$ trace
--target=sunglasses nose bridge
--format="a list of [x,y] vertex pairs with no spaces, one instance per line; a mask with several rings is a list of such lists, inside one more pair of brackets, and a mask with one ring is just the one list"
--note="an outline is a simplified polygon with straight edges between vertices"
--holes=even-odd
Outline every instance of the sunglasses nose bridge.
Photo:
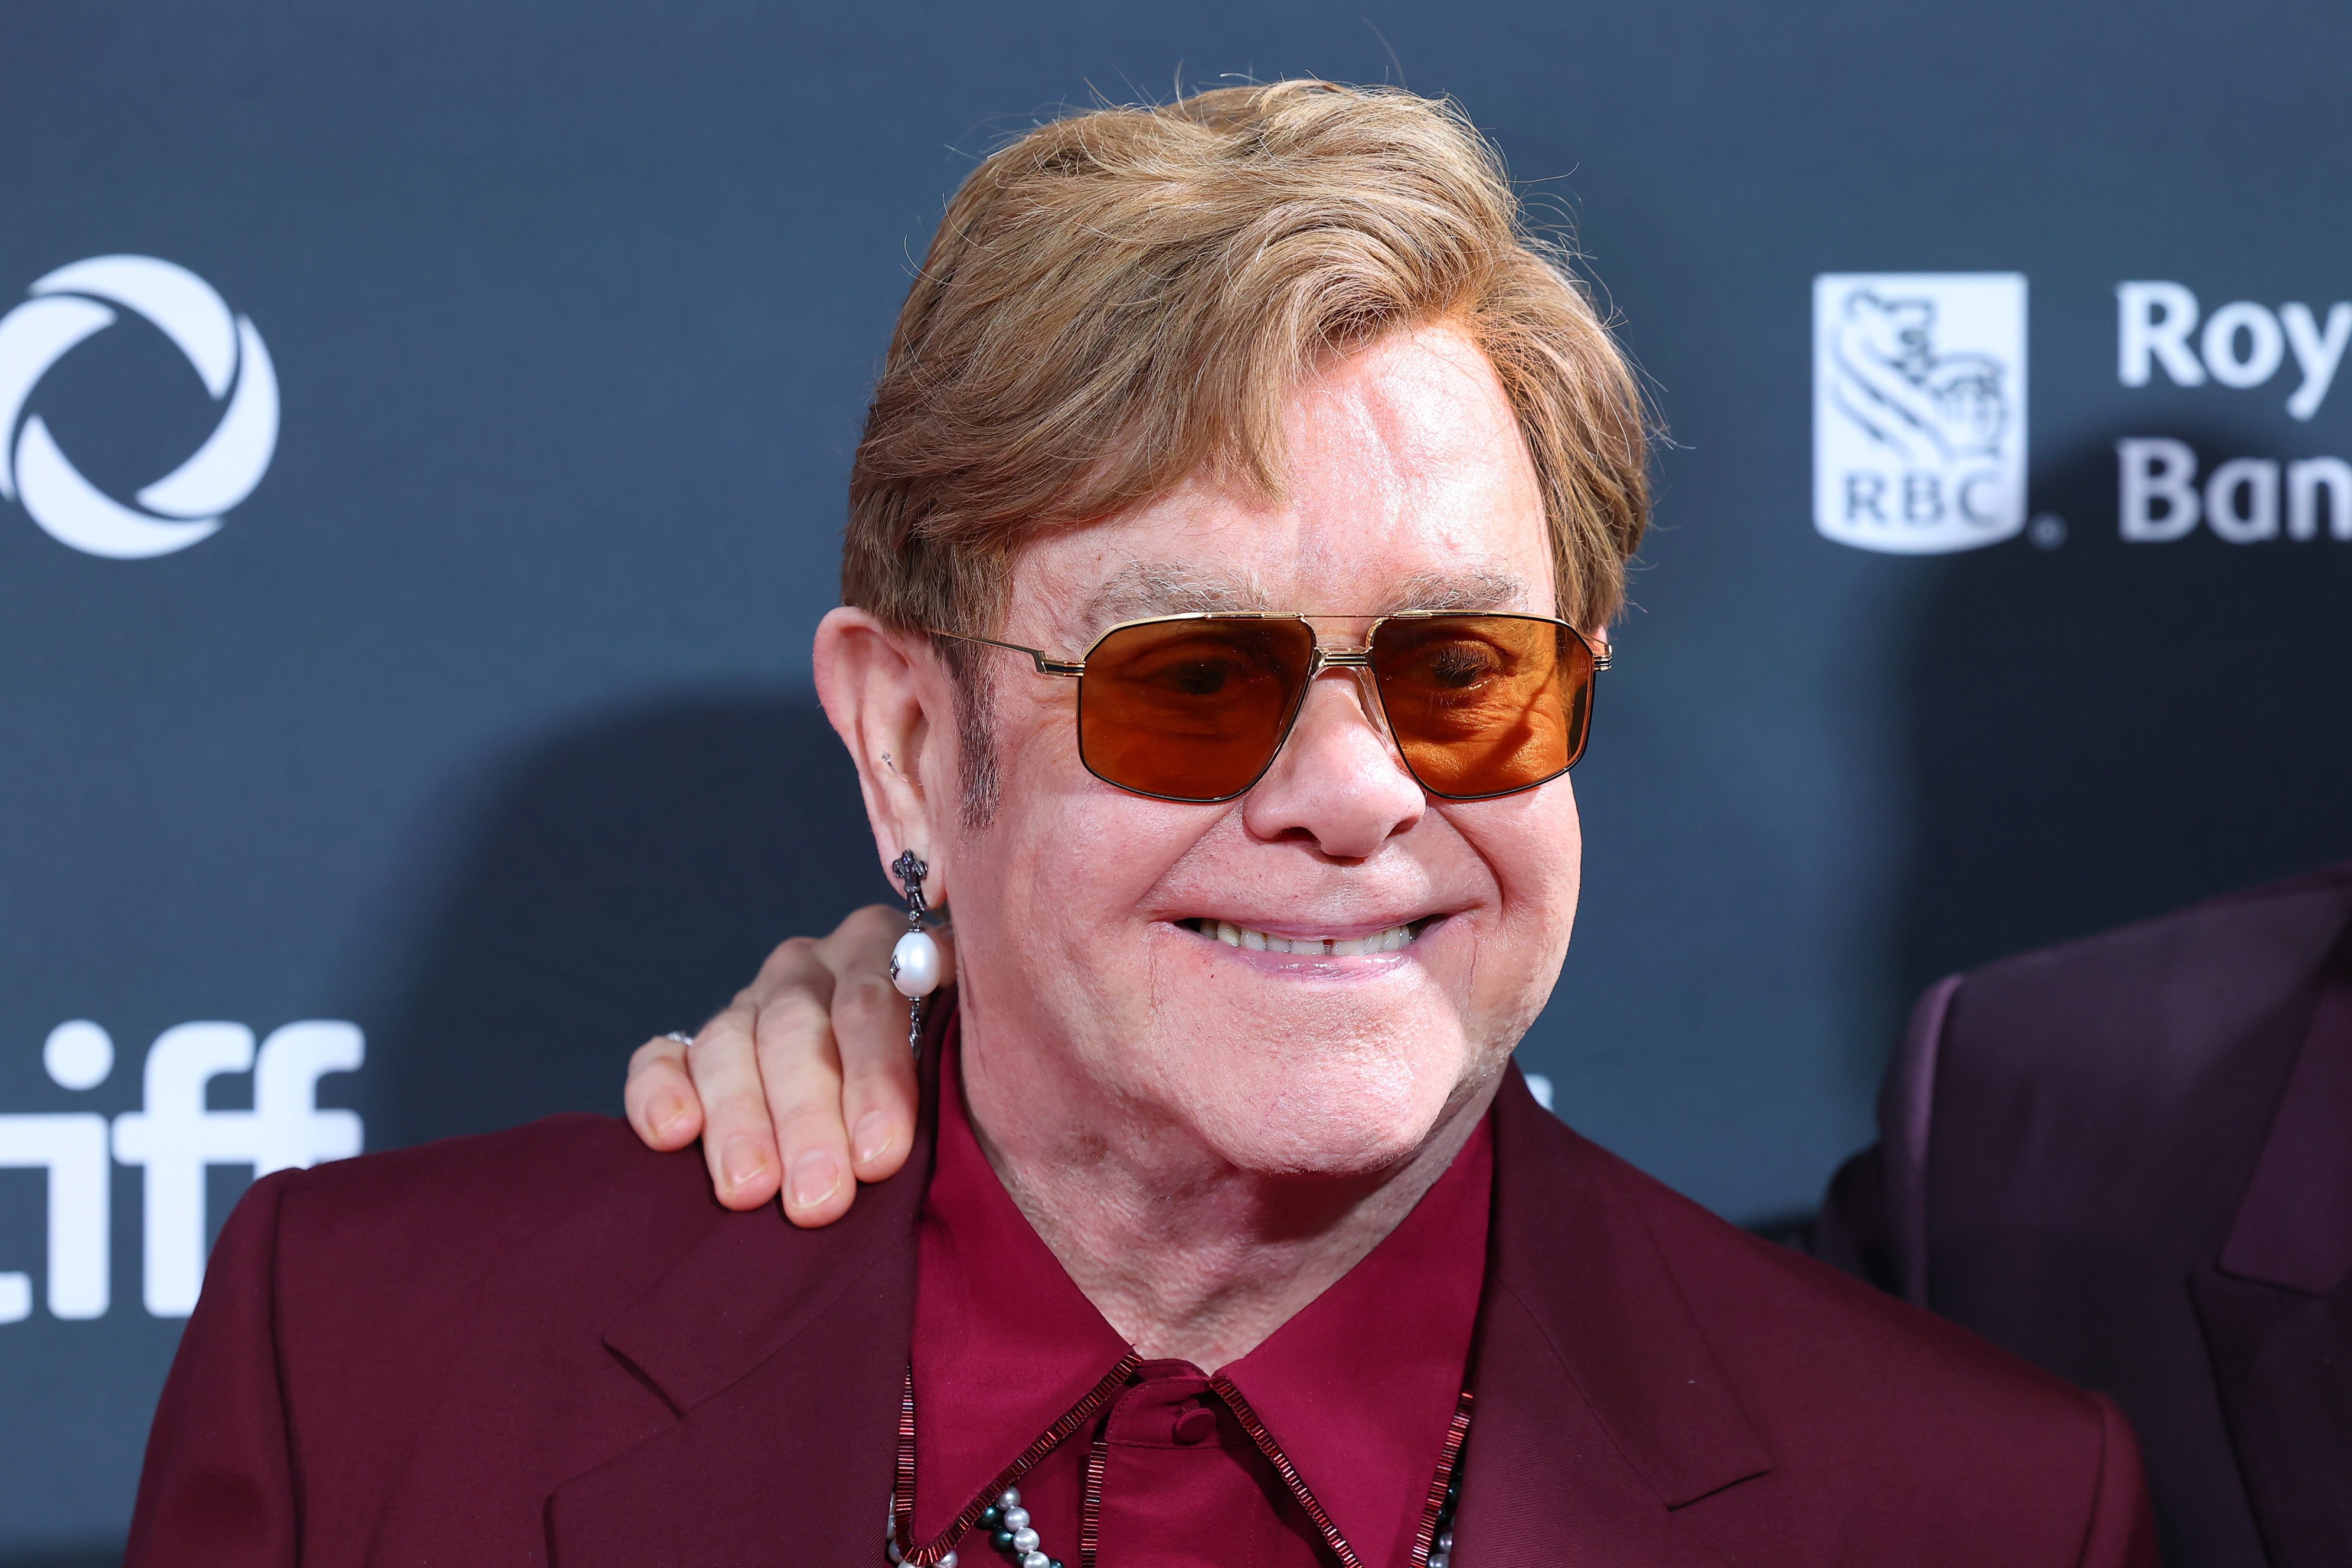
[[1304,687],[1276,751],[1287,750],[1316,681],[1326,673],[1341,672],[1351,678],[1361,715],[1395,760],[1410,777],[1411,768],[1405,765],[1401,747],[1391,727],[1377,683],[1370,647],[1331,647],[1318,643]]

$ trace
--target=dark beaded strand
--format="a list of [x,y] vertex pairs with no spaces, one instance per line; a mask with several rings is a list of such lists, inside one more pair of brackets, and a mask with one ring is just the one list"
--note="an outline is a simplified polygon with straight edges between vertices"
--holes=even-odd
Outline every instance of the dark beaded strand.
[[1427,1559],[1427,1568],[1450,1568],[1454,1517],[1459,1500],[1460,1479],[1458,1467],[1449,1478],[1444,1501],[1434,1525],[1432,1545]]

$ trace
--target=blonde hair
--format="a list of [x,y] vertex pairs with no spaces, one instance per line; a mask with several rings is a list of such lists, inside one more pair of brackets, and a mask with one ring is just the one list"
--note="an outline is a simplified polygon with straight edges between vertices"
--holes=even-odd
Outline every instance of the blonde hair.
[[[1491,361],[1517,414],[1544,498],[1559,615],[1589,631],[1602,626],[1622,604],[1625,568],[1646,527],[1645,417],[1635,378],[1559,251],[1531,233],[1496,153],[1449,100],[1301,80],[1207,91],[1161,107],[1106,108],[1041,125],[987,157],[954,195],[901,312],[853,466],[842,596],[898,628],[996,633],[1018,549],[1039,530],[1099,521],[1162,496],[1204,468],[1277,501],[1286,489],[1282,405],[1291,387],[1330,358],[1396,330],[1448,321],[1465,330]],[[999,784],[979,649],[939,638],[958,691],[966,822],[978,826],[992,815]]]
[[1289,81],[1208,91],[1160,107],[1101,109],[1039,126],[986,158],[954,195],[900,315],[854,464],[843,570],[843,599],[902,629],[996,630],[1017,549],[1038,530],[1098,521],[1161,496],[1208,466],[1274,500],[1286,493],[1281,405],[1292,385],[1330,357],[1397,329],[1450,320],[1485,350],[1514,405],[1544,494],[1559,615],[1588,630],[1604,626],[1622,602],[1625,567],[1646,527],[1645,420],[1635,378],[1559,253],[1530,234],[1496,152],[1451,103],[1395,90]]

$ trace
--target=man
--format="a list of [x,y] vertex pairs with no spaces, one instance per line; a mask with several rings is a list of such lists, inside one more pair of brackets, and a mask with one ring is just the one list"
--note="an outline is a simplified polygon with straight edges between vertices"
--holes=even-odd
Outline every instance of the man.
[[957,1004],[931,1020],[906,1163],[838,1224],[815,1231],[710,1203],[701,1167],[583,1117],[259,1182],[225,1231],[155,1424],[131,1562],[954,1563],[1329,1565],[1526,1562],[2116,1563],[2150,1560],[2136,1447],[2114,1408],[1839,1274],[1727,1227],[1588,1145],[1534,1106],[1508,1056],[1556,976],[1577,903],[1579,824],[1569,784],[1643,506],[1642,427],[1632,380],[1579,289],[1526,238],[1491,153],[1446,109],[1406,94],[1287,82],[1045,125],[983,163],[953,202],[902,315],[853,474],[844,598],[815,640],[817,688],[856,765],[878,852],[909,893],[955,909]]

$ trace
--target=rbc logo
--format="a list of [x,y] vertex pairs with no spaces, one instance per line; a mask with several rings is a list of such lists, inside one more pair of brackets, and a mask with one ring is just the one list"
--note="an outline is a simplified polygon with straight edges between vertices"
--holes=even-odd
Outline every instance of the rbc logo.
[[[34,521],[55,539],[86,553],[117,559],[149,558],[185,549],[217,531],[223,514],[245,500],[260,482],[273,456],[280,420],[278,385],[270,358],[250,320],[232,313],[218,293],[200,277],[168,261],[137,255],[88,258],[51,272],[30,286],[31,299],[0,318],[0,499],[18,500]],[[215,401],[227,400],[218,425],[200,447],[173,471],[138,491],[136,507],[123,504],[91,484],[65,455],[37,412],[17,424],[28,398],[46,372],[70,349],[118,319],[110,305],[129,309],[152,322],[183,352]]]
[[[201,1285],[206,1251],[205,1172],[212,1165],[249,1165],[257,1175],[353,1155],[362,1149],[362,1122],[353,1111],[316,1107],[316,1081],[326,1073],[356,1070],[365,1059],[362,1032],[348,1022],[316,1020],[284,1025],[259,1043],[243,1024],[196,1021],[167,1029],[152,1045],[144,1064],[142,1109],[107,1121],[99,1113],[0,1114],[0,1168],[37,1168],[47,1172],[47,1291],[49,1311],[63,1320],[100,1318],[110,1308],[110,1159],[143,1171],[143,1301],[156,1317],[184,1317],[194,1310]],[[114,1066],[114,1046],[100,1026],[77,1019],[51,1031],[42,1055],[51,1080],[70,1090],[88,1090],[105,1081]],[[253,1072],[252,1110],[207,1110],[207,1086],[216,1075]],[[22,1271],[0,1271],[0,1323],[22,1321],[33,1310],[31,1281]]]
[[1951,552],[1999,542],[2020,533],[2025,522],[2025,279],[2020,274],[1823,274],[1814,280],[1815,524],[1832,541],[1874,551],[1915,554]]

